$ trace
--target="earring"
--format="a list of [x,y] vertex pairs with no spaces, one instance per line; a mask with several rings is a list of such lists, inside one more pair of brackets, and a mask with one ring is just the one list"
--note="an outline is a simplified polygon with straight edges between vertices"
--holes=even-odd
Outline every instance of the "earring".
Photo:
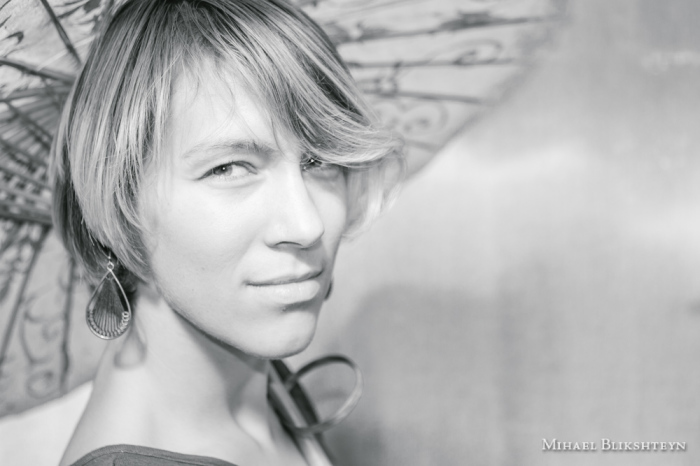
[[112,261],[111,252],[109,252],[107,267],[107,271],[90,298],[86,310],[86,317],[87,325],[94,334],[100,338],[110,340],[121,336],[129,328],[132,317],[132,313],[128,299],[120,282],[114,272],[115,265]]
[[327,292],[324,298],[324,300],[328,300],[332,293],[333,287],[333,279],[331,279]]

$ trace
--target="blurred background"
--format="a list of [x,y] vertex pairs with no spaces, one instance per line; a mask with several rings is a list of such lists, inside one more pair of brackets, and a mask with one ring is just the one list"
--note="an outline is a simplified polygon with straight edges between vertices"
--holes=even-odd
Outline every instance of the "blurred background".
[[[502,104],[448,146],[434,161],[407,183],[396,204],[369,233],[344,246],[338,261],[334,294],[323,313],[318,341],[301,359],[333,350],[355,357],[366,375],[365,395],[355,413],[329,435],[343,465],[700,465],[700,122],[700,3],[695,0],[577,0],[569,2],[568,20],[527,80]],[[686,452],[571,453],[542,451],[542,438],[569,441],[631,441],[687,441]]]
[[[310,349],[292,360],[293,365],[335,351],[356,359],[365,374],[365,394],[352,416],[326,435],[341,465],[700,465],[700,286],[700,3],[695,0],[570,0],[566,20],[523,83],[501,104],[448,145],[429,165],[408,181],[396,203],[369,232],[343,246],[336,267],[334,293],[324,309],[318,335]],[[0,421],[0,465],[55,465],[87,400],[89,385],[61,400]],[[600,452],[600,438],[616,441],[686,441],[686,452]],[[542,439],[598,443],[598,452],[542,452]]]

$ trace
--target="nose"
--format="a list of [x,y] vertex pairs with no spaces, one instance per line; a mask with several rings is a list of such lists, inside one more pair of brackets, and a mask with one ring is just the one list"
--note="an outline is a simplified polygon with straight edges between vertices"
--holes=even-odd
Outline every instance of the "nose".
[[273,190],[275,199],[270,203],[272,207],[270,213],[271,217],[266,239],[267,246],[274,247],[288,246],[300,248],[310,248],[319,242],[325,231],[323,220],[299,165],[289,163],[286,170],[281,171],[275,181]]

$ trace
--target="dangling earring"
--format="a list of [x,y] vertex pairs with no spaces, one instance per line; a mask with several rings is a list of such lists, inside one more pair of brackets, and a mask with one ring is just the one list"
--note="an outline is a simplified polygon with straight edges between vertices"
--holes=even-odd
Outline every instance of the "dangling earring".
[[107,271],[89,300],[86,310],[86,317],[87,325],[94,334],[100,338],[109,340],[117,338],[126,332],[130,325],[132,317],[132,313],[128,299],[120,282],[114,272],[115,265],[112,261],[111,252],[109,252],[107,267]]
[[332,293],[333,287],[333,279],[331,279],[327,292],[324,298],[324,300],[328,300]]

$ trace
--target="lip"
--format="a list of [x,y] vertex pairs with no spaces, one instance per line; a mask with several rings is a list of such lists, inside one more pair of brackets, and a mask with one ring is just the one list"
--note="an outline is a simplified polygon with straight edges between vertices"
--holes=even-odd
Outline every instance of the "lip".
[[320,269],[301,274],[290,274],[260,281],[249,282],[250,289],[266,301],[270,301],[285,306],[312,301],[319,295],[322,289],[322,282],[321,277],[324,270]]
[[321,276],[323,269],[312,270],[302,274],[287,274],[276,277],[275,278],[248,282],[249,286],[259,287],[276,286],[302,282],[315,279]]

